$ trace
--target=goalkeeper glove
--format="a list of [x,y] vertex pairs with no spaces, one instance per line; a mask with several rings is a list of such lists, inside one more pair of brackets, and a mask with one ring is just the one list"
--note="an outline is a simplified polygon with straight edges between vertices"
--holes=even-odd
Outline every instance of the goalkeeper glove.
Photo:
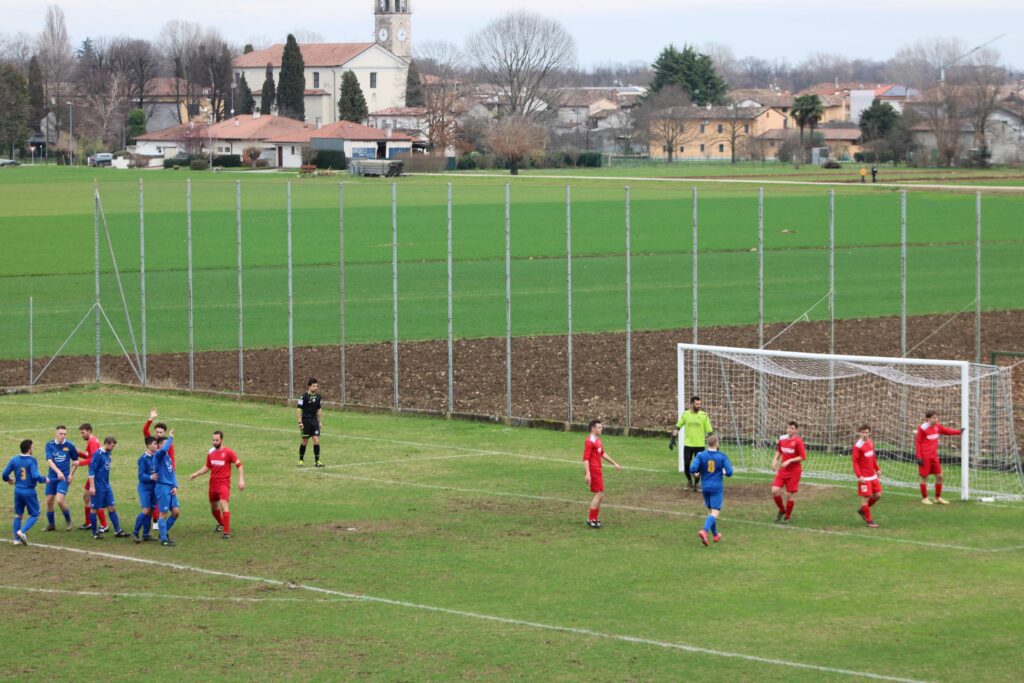
[[964,426],[960,428],[961,433],[965,433],[967,431],[967,427],[965,426]]
[[919,466],[923,465],[924,461],[920,458],[916,458],[916,461]]
[[671,436],[669,442],[669,450],[673,450],[675,447],[677,443],[677,437],[675,436]]

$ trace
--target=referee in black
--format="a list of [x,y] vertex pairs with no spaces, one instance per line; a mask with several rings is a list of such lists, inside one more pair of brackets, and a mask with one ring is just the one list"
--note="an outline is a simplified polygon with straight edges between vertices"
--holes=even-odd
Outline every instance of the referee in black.
[[320,460],[320,435],[322,415],[321,397],[318,391],[318,379],[310,378],[307,384],[307,391],[297,400],[297,417],[301,435],[301,443],[299,449],[299,466],[304,465],[304,459],[309,439],[313,440],[315,467],[322,467]]

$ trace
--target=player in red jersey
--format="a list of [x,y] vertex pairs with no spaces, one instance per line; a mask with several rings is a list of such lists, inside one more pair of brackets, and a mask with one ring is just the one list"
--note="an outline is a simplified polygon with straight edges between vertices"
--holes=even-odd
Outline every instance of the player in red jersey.
[[[158,417],[158,412],[156,408],[152,408],[149,419],[143,426],[143,434],[144,438],[151,436],[150,429],[152,425],[153,432],[152,435],[159,439],[163,437],[167,434],[168,428],[166,424],[161,422],[154,425],[152,421]],[[156,506],[153,506],[152,521],[152,529],[156,530],[158,528],[159,512]],[[168,454],[172,464],[176,468],[174,445],[172,444]]]
[[[80,434],[85,444],[83,450],[79,451],[79,460],[72,465],[72,474],[79,467],[83,467],[87,472],[93,453],[100,449],[101,445],[98,438],[94,436],[92,425],[84,422],[79,428]],[[89,522],[91,510],[91,497],[89,491],[88,477],[84,487],[84,523],[78,529],[91,531],[92,527]],[[106,513],[102,508],[97,511],[101,534],[107,531]]]
[[941,465],[938,454],[938,442],[940,435],[959,435],[966,431],[965,427],[959,430],[945,427],[939,423],[936,411],[930,410],[925,413],[926,421],[917,428],[915,440],[915,456],[917,461],[920,479],[920,489],[923,503],[930,506],[933,502],[928,499],[927,492],[928,476],[935,475],[935,503],[945,505],[950,503],[941,497],[943,479]]
[[583,457],[585,472],[585,481],[594,495],[590,505],[587,526],[591,528],[601,528],[602,524],[599,520],[599,509],[604,493],[604,489],[602,469],[602,460],[606,460],[618,470],[622,467],[612,459],[604,450],[600,438],[603,431],[603,425],[600,420],[593,420],[589,423],[590,433],[586,441]]
[[[781,436],[772,462],[772,469],[777,471],[772,486],[772,494],[778,510],[775,522],[786,524],[790,521],[802,472],[802,462],[807,459],[804,444],[798,433],[798,422],[790,421],[787,426],[787,434]],[[786,493],[785,503],[782,494],[784,488]]]
[[235,466],[239,472],[238,488],[241,492],[245,487],[244,472],[242,463],[232,449],[223,446],[223,432],[218,430],[213,433],[212,440],[212,447],[209,452],[204,467],[190,475],[190,481],[210,471],[209,490],[209,497],[211,508],[211,513],[217,521],[216,532],[223,532],[223,539],[230,539],[230,514],[229,507],[231,476],[231,465]]
[[872,520],[871,507],[880,500],[882,488],[880,480],[881,469],[878,465],[873,443],[870,437],[871,427],[865,424],[858,429],[859,437],[852,449],[852,461],[853,469],[858,481],[858,495],[864,499],[863,505],[857,510],[869,528],[876,528],[879,526]]

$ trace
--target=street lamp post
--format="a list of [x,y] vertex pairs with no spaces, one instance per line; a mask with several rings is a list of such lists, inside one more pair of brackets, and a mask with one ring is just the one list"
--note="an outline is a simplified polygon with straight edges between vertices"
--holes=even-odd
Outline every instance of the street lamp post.
[[73,126],[73,105],[72,101],[68,101],[67,103],[69,107],[69,143],[70,161],[70,165],[74,166],[74,149]]
[[231,92],[231,106],[230,113],[232,119],[235,115],[235,102],[234,104],[235,91],[237,86],[236,82],[232,81],[230,88]]

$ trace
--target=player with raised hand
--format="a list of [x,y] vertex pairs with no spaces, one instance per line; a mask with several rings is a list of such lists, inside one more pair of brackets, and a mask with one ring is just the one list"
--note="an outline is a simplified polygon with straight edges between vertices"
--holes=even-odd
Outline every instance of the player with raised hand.
[[67,429],[65,425],[58,425],[55,430],[55,438],[46,444],[45,453],[48,468],[45,489],[45,495],[48,525],[45,531],[55,531],[54,502],[61,508],[66,524],[66,532],[73,529],[70,512],[66,499],[66,495],[73,477],[71,464],[78,459],[79,455],[75,446],[66,439]]
[[[152,435],[159,439],[165,436],[168,430],[167,424],[160,422],[153,424],[153,422],[158,416],[157,408],[153,408],[150,413],[149,419],[143,426],[143,434],[144,438],[151,436],[151,426],[152,428]],[[152,528],[157,530],[158,526],[159,513],[158,509],[154,507],[152,519],[153,524]],[[172,445],[169,451],[169,456],[171,464],[176,467],[175,451]]]
[[155,489],[160,518],[158,523],[161,545],[166,547],[175,545],[174,541],[170,539],[169,532],[177,520],[180,514],[180,507],[177,495],[178,489],[174,462],[168,453],[173,446],[173,430],[169,430],[166,436],[157,438],[158,450],[153,454],[155,471],[157,476]]
[[308,442],[311,438],[313,443],[315,462],[315,467],[322,467],[320,460],[320,434],[322,418],[321,396],[318,391],[318,379],[310,378],[307,383],[307,391],[297,400],[297,415],[301,438],[299,449],[299,466],[303,465]]
[[604,450],[600,438],[603,431],[603,425],[600,420],[595,419],[589,423],[590,433],[586,441],[583,457],[585,473],[585,481],[594,495],[590,505],[587,526],[598,529],[602,527],[599,517],[599,508],[604,495],[602,460],[606,460],[618,470],[622,467],[610,457]]
[[[89,423],[84,423],[78,428],[84,444],[84,453],[79,451],[79,458],[72,466],[72,475],[81,467],[88,469],[92,455],[102,447],[99,440],[93,433],[93,426]],[[89,492],[89,483],[87,479],[84,488],[84,522],[78,529],[85,530],[91,530],[91,496]],[[105,511],[101,509],[98,513],[100,532],[104,534],[107,530],[107,523]]]
[[869,528],[877,528],[878,524],[873,521],[871,507],[880,500],[882,488],[879,476],[881,472],[874,449],[874,445],[870,437],[871,429],[869,425],[865,424],[858,429],[859,438],[852,447],[852,461],[853,469],[858,481],[858,494],[863,500],[862,506],[858,508],[858,512]]
[[701,399],[698,395],[690,398],[690,408],[681,414],[672,435],[669,445],[670,451],[675,445],[681,431],[683,438],[684,469],[690,491],[696,491],[700,476],[692,477],[691,463],[694,456],[705,449],[706,439],[714,432],[708,414],[701,409]]
[[230,540],[230,513],[229,506],[231,482],[231,468],[233,464],[239,471],[238,487],[241,492],[245,486],[243,465],[233,450],[223,445],[224,433],[218,430],[212,434],[212,447],[209,451],[205,466],[190,475],[190,481],[208,472],[210,473],[209,488],[209,498],[211,506],[211,512],[217,522],[216,532],[223,532],[222,538]]
[[938,454],[938,442],[940,435],[961,435],[967,428],[958,430],[946,427],[939,423],[939,419],[936,411],[930,410],[925,413],[925,422],[917,428],[915,439],[915,456],[918,466],[920,481],[920,488],[923,504],[932,505],[927,495],[928,476],[935,475],[935,502],[944,505],[950,504],[942,496],[943,479],[941,463]]
[[733,476],[733,468],[727,456],[723,453],[717,450],[719,440],[717,436],[712,435],[707,438],[707,449],[698,453],[690,465],[690,472],[700,476],[702,494],[709,513],[705,521],[704,527],[697,533],[704,547],[709,545],[708,536],[710,532],[714,542],[719,542],[723,536],[718,532],[717,522],[722,506],[724,492],[723,479],[723,474],[728,477]]
[[[37,460],[32,456],[33,441],[27,439],[20,442],[20,454],[12,457],[4,469],[0,477],[7,483],[14,486],[14,510],[13,529],[14,541],[28,546],[27,533],[36,523],[41,511],[35,485],[46,483],[46,478],[39,472]],[[27,511],[28,518],[23,524],[22,519]]]
[[116,446],[117,442],[113,436],[107,436],[104,440],[102,447],[93,454],[90,460],[88,481],[92,507],[91,522],[93,539],[98,540],[102,539],[98,525],[98,512],[104,509],[108,512],[115,531],[115,537],[122,538],[130,536],[120,526],[114,494],[109,481],[110,470],[112,464],[111,455]]
[[[779,438],[776,451],[772,461],[772,468],[776,473],[772,486],[772,495],[777,506],[778,512],[775,521],[779,523],[788,524],[791,518],[802,472],[802,463],[806,458],[806,452],[804,444],[798,433],[799,424],[795,421],[790,421],[787,425],[787,433]],[[782,495],[784,490],[786,494],[786,501]]]

